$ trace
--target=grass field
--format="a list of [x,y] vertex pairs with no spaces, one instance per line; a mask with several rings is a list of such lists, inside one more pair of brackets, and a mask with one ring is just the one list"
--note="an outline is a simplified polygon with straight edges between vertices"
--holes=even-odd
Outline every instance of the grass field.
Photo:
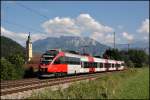
[[130,69],[127,71],[121,72],[117,72],[109,74],[103,75],[105,76],[96,80],[92,80],[88,82],[82,82],[74,84],[72,84],[69,88],[65,89],[60,89],[56,91],[51,91],[51,89],[48,89],[39,93],[33,93],[31,97],[28,99],[33,99],[31,98],[38,99],[149,99],[149,69],[147,68],[142,68],[138,69]]

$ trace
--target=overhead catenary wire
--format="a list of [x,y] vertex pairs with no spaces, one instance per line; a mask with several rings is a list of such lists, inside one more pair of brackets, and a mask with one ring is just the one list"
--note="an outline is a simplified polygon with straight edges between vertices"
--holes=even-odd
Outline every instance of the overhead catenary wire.
[[34,13],[43,17],[44,19],[49,20],[49,17],[46,16],[37,11],[32,9],[32,8],[26,6],[20,3],[15,3],[17,4],[21,7],[22,7],[32,12],[33,13]]
[[129,51],[131,43],[123,43],[125,44],[121,43],[123,44],[116,44],[119,45],[127,45],[128,51]]
[[44,33],[42,31],[32,28],[28,26],[26,26],[13,22],[6,20],[1,20],[4,21],[6,23],[19,27],[24,28],[35,31],[35,32]]
[[[24,8],[28,10],[33,13],[35,13],[35,14],[43,17],[44,19],[49,20],[49,17],[46,16],[37,11],[32,9],[29,7],[28,7],[25,5],[21,3],[15,2],[15,4],[19,5],[19,6]],[[5,23],[9,24],[19,27],[28,29],[33,30],[37,32],[44,33],[41,31],[28,26],[23,25],[13,22],[6,20],[3,19],[2,21],[7,22]]]

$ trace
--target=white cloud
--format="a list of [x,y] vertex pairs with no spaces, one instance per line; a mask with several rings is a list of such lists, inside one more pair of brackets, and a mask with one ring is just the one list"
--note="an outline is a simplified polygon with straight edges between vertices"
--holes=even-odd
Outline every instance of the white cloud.
[[101,33],[104,32],[102,33],[107,32],[112,32],[113,30],[111,27],[107,26],[104,25],[100,23],[94,19],[88,14],[80,14],[76,19],[76,23],[82,30],[86,31],[99,32]]
[[56,17],[53,19],[51,19],[43,23],[42,26],[47,33],[52,34],[53,34],[53,36],[69,35],[73,35],[80,36],[86,33],[93,34],[91,33],[97,32],[104,33],[108,32],[112,32],[114,30],[111,27],[104,25],[100,23],[94,19],[88,14],[80,14],[80,15],[73,19],[73,18],[66,17],[60,18],[61,17]]
[[113,34],[110,34],[106,35],[105,41],[106,39],[107,41],[107,43],[113,43],[114,42],[114,38]]
[[95,40],[99,41],[99,42],[107,44],[108,43],[112,43],[113,39],[113,36],[110,34],[107,33],[111,32],[111,34],[114,30],[114,29],[108,26],[102,24],[94,19],[88,14],[81,14],[77,17],[76,21],[77,20],[76,22],[79,27],[80,27],[82,31],[88,33],[86,32],[90,32],[90,37],[94,39]]
[[114,38],[113,34],[107,34],[95,32],[91,35],[91,38],[105,44],[109,44],[113,43],[113,38]]
[[[28,33],[26,33],[18,32],[20,33],[12,32],[8,30],[3,27],[1,27],[1,35],[5,36],[12,39],[22,45],[25,46],[25,43],[27,39]],[[42,34],[38,33],[34,34],[36,33],[33,34],[31,33],[32,40],[33,42],[37,40],[46,38],[48,36],[46,34]]]
[[145,19],[142,23],[141,27],[137,30],[139,33],[149,33],[149,19]]
[[17,42],[21,44],[24,44],[24,40],[26,40],[27,34],[23,33],[17,33],[6,30],[4,27],[1,27],[1,35],[5,36],[12,39]]
[[133,36],[126,32],[123,32],[122,34],[124,38],[128,40],[130,42],[132,42],[134,38],[133,37]]
[[81,32],[80,31],[78,27],[76,26],[74,20],[70,18],[62,18],[56,17],[53,19],[51,19],[43,23],[42,26],[47,33],[52,34],[55,36],[60,35],[70,35],[68,34],[74,35],[78,35],[79,36]]

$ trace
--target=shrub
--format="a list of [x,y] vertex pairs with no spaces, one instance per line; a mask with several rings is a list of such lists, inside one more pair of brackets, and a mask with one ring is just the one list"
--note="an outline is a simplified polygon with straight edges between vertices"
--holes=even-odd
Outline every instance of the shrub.
[[130,60],[129,61],[128,60],[126,64],[127,66],[128,67],[133,68],[134,67],[134,63]]
[[8,57],[9,62],[10,62],[14,65],[13,69],[14,68],[17,74],[16,78],[19,79],[23,78],[24,74],[24,68],[22,67],[25,61],[24,60],[22,56],[18,54],[14,54],[16,55],[12,55]]
[[16,75],[17,77],[16,72],[14,68],[14,65],[9,62],[9,61],[4,58],[1,58],[0,62],[1,64],[0,71],[1,69],[1,75],[0,73],[1,77],[1,80],[9,80],[16,79]]
[[24,59],[18,54],[14,55],[12,55],[7,58],[8,59],[2,58],[1,59],[1,80],[8,80],[19,79],[23,78],[24,74],[24,68],[22,67],[24,63]]

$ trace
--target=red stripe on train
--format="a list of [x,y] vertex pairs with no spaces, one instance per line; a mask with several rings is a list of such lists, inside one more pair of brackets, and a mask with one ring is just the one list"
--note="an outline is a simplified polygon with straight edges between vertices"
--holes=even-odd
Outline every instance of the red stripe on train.
[[94,58],[90,56],[88,56],[88,61],[90,62],[94,62]]
[[[89,71],[90,73],[95,72],[95,67],[94,69],[92,65],[89,69]],[[88,61],[90,62],[94,62],[94,58],[90,56],[88,56]]]
[[50,67],[48,67],[48,72],[67,72],[67,64],[55,64],[57,65],[53,64],[55,65],[50,65]]
[[95,72],[95,68],[91,68],[93,67],[89,68],[89,71],[90,73]]

